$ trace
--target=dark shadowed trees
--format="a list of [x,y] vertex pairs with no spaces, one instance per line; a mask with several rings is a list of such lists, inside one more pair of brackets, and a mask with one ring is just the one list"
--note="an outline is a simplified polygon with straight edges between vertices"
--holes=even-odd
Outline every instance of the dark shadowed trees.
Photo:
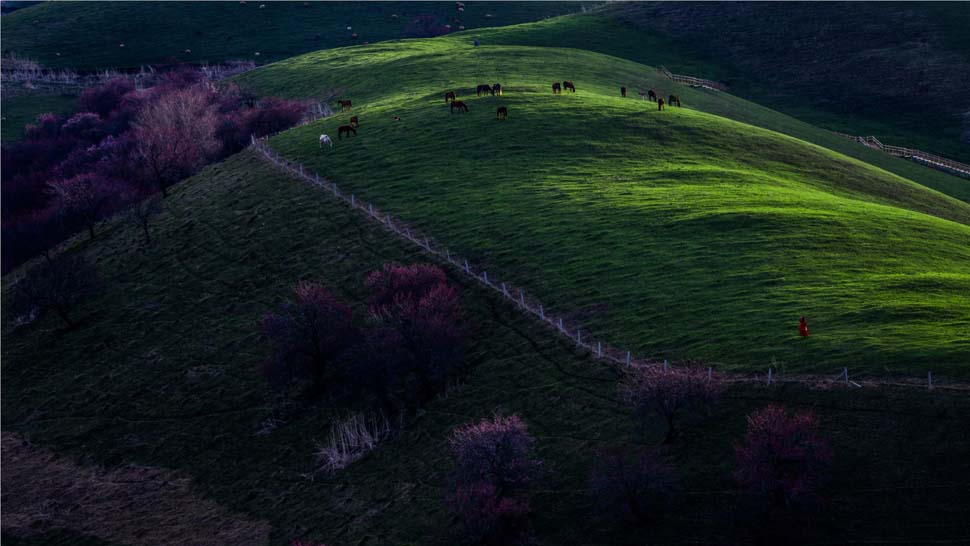
[[75,322],[72,312],[80,302],[95,291],[101,285],[96,269],[80,255],[60,256],[45,260],[27,271],[22,277],[13,282],[10,305],[11,311],[17,315],[26,315],[51,311],[55,312],[68,328],[73,327]]
[[722,390],[721,382],[716,375],[710,374],[700,369],[687,367],[666,369],[655,367],[644,367],[631,370],[621,388],[621,398],[633,408],[636,417],[642,420],[653,414],[662,418],[667,426],[663,442],[670,443],[678,433],[676,423],[679,416],[702,409],[716,401]]
[[644,523],[669,507],[683,491],[676,471],[657,450],[641,449],[631,447],[606,449],[598,453],[590,481],[590,490],[593,500],[606,513],[619,516],[635,523]]

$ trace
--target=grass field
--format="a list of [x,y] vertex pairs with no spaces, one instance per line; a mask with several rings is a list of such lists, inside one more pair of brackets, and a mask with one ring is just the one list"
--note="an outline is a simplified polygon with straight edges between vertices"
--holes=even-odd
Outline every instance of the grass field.
[[[324,437],[335,411],[327,406],[310,407],[297,419],[266,436],[254,435],[271,412],[271,395],[256,370],[267,348],[257,334],[256,320],[300,279],[321,279],[363,311],[362,275],[389,260],[412,262],[426,259],[321,194],[279,174],[246,153],[209,168],[174,188],[153,230],[154,245],[141,248],[136,228],[111,223],[92,244],[80,238],[73,251],[87,253],[107,281],[105,292],[80,308],[81,326],[66,333],[52,316],[15,332],[4,331],[2,428],[82,464],[121,469],[130,462],[170,469],[192,479],[192,490],[234,512],[272,525],[271,544],[285,546],[293,536],[340,545],[456,545],[458,526],[441,506],[450,466],[445,439],[452,426],[489,415],[497,408],[521,413],[536,437],[549,473],[536,499],[536,535],[546,544],[642,545],[645,535],[654,544],[747,542],[750,529],[737,512],[744,500],[730,480],[732,444],[744,428],[744,414],[773,401],[817,412],[836,453],[833,481],[825,490],[827,501],[804,537],[805,542],[849,543],[861,540],[914,544],[966,540],[970,489],[964,425],[970,416],[965,394],[882,388],[865,390],[734,387],[710,416],[688,422],[670,454],[685,477],[685,502],[644,529],[629,529],[596,512],[586,493],[588,470],[598,448],[614,444],[655,444],[662,435],[660,422],[637,432],[615,395],[617,373],[578,354],[502,303],[471,286],[463,286],[465,315],[471,328],[470,375],[444,399],[437,400],[412,421],[405,433],[337,476],[302,477],[313,468],[314,442]],[[27,546],[110,545],[110,541],[62,529],[24,538],[3,535],[4,544]],[[147,534],[139,544],[167,544]]]
[[[47,67],[85,69],[137,67],[148,64],[216,62],[243,59],[259,61],[271,61],[314,50],[406,37],[410,23],[418,16],[434,16],[440,25],[451,24],[456,31],[459,25],[451,20],[459,15],[454,2],[309,2],[253,2],[99,2],[96,7],[85,2],[46,2],[4,16],[4,54],[11,52],[37,60]],[[578,11],[596,3],[544,2],[531,3],[501,2],[468,2],[460,22],[468,29],[519,23]]]
[[[270,145],[416,226],[493,273],[523,284],[545,302],[609,341],[649,356],[696,357],[737,369],[837,373],[845,365],[859,373],[925,375],[926,370],[965,380],[970,360],[970,205],[829,150],[709,113],[784,125],[791,120],[732,97],[674,86],[643,65],[582,51],[524,47],[472,48],[458,38],[380,44],[308,54],[241,76],[240,83],[264,93],[314,97],[331,88],[352,99],[362,123],[359,136],[337,142],[334,152],[321,152],[316,137],[348,121],[346,113],[282,134]],[[657,111],[652,103],[618,97],[620,84],[633,90],[640,86],[678,93],[688,108]],[[454,87],[470,106],[469,114],[449,114],[441,93]],[[505,84],[505,97],[475,98],[474,84],[495,81]],[[575,79],[579,93],[552,96],[550,81]],[[805,314],[814,330],[810,339],[797,338],[795,324]],[[494,120],[498,104],[509,106],[509,121]]]
[[49,113],[63,114],[71,112],[76,108],[77,98],[72,96],[56,95],[21,95],[23,96],[4,97],[0,106],[3,118],[0,134],[0,139],[6,142],[16,140],[22,137],[26,125],[34,122],[37,116],[43,113]]

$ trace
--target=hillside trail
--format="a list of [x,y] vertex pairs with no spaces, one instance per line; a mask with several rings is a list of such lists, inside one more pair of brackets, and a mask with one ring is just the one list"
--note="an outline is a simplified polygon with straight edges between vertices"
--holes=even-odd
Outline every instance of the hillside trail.
[[[649,367],[666,369],[671,365],[664,359],[634,356],[632,351],[616,347],[590,337],[581,324],[566,319],[509,281],[503,281],[487,271],[474,268],[469,262],[407,224],[351,193],[346,193],[334,182],[311,171],[299,163],[285,159],[267,145],[268,139],[276,135],[268,135],[259,139],[251,138],[250,148],[259,154],[262,159],[281,171],[328,194],[361,213],[368,219],[378,224],[395,236],[419,247],[425,252],[455,269],[463,276],[499,294],[519,310],[542,322],[550,333],[569,340],[580,351],[587,353],[594,359],[621,367]],[[758,383],[770,385],[801,384],[814,388],[867,388],[885,386],[931,390],[944,390],[970,393],[970,383],[942,382],[929,371],[926,378],[896,378],[876,377],[861,379],[852,377],[849,369],[834,370],[831,375],[781,373],[776,369],[769,368],[763,373],[718,372],[719,377],[729,383]]]
[[41,448],[31,445],[16,434],[4,431],[2,435],[2,474],[0,484],[3,508],[2,531],[17,536],[31,536],[54,530],[69,530],[80,535],[100,538],[108,542],[136,546],[216,546],[265,545],[269,542],[270,525],[264,521],[253,521],[193,492],[190,480],[171,471],[154,467],[130,465],[109,470],[99,467],[81,465]]

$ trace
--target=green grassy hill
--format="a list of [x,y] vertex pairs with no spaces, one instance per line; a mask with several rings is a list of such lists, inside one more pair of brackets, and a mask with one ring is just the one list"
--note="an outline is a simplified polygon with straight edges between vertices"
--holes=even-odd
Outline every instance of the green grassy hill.
[[38,115],[45,113],[65,114],[73,111],[76,107],[77,101],[76,97],[60,95],[22,95],[11,97],[3,97],[0,107],[3,119],[1,125],[0,137],[4,142],[16,140],[23,136],[25,126],[34,122]]
[[418,16],[433,16],[439,25],[451,24],[455,31],[460,25],[451,20],[460,15],[461,22],[467,29],[514,24],[579,11],[597,3],[546,2],[528,3],[504,2],[467,2],[464,13],[458,14],[454,1],[428,2],[310,2],[252,2],[97,2],[45,2],[4,16],[3,54],[11,52],[37,60],[47,67],[85,69],[136,67],[146,64],[219,62],[229,60],[271,61],[314,50],[404,37],[409,35],[411,22]]
[[[142,248],[138,229],[118,222],[106,226],[94,243],[80,237],[72,251],[86,253],[106,280],[105,291],[79,308],[80,327],[65,333],[52,315],[20,330],[3,332],[2,428],[84,465],[124,468],[130,463],[174,469],[192,480],[192,490],[233,512],[271,525],[271,545],[287,546],[295,536],[336,545],[458,545],[459,526],[441,507],[451,465],[445,439],[453,426],[490,415],[495,408],[521,413],[538,441],[549,472],[535,501],[536,534],[545,544],[605,545],[670,544],[748,541],[736,509],[743,500],[731,479],[733,443],[743,431],[745,414],[773,401],[816,411],[836,453],[833,480],[824,493],[830,500],[814,518],[805,542],[876,541],[914,543],[965,539],[968,498],[967,477],[966,395],[908,389],[806,389],[798,387],[733,387],[710,417],[686,422],[670,453],[685,478],[686,498],[671,514],[659,517],[644,529],[630,529],[597,512],[587,493],[589,468],[601,447],[618,444],[655,445],[663,434],[661,422],[637,430],[616,397],[617,372],[579,354],[490,294],[453,277],[462,286],[465,315],[471,328],[469,358],[473,371],[455,388],[409,422],[406,432],[338,475],[306,478],[314,467],[315,442],[324,438],[337,411],[324,404],[310,406],[297,418],[268,435],[255,434],[272,414],[273,397],[257,370],[268,348],[259,338],[256,321],[300,279],[322,280],[363,313],[365,294],[361,277],[386,261],[414,262],[428,259],[317,191],[279,173],[246,152],[210,168],[175,187],[153,229],[154,244]],[[117,542],[59,529],[24,538],[4,534],[3,542],[24,546],[111,545]],[[152,528],[138,544],[164,544],[165,529]]]
[[[416,226],[496,275],[522,283],[542,300],[613,343],[647,355],[703,358],[738,369],[763,370],[772,365],[792,371],[835,373],[845,365],[860,372],[924,375],[927,369],[965,379],[970,358],[970,205],[905,179],[809,143],[711,114],[720,113],[786,126],[790,119],[724,94],[688,89],[668,82],[644,65],[578,50],[525,47],[471,47],[461,36],[318,52],[277,63],[239,77],[241,84],[268,94],[315,96],[333,88],[352,100],[362,123],[359,136],[339,141],[333,152],[318,149],[317,136],[347,122],[348,112],[283,134],[269,144]],[[653,88],[681,95],[686,108],[657,112],[654,104],[619,96],[619,86]],[[449,114],[442,92],[454,88],[470,106],[469,114]],[[505,97],[474,98],[474,84],[498,81],[506,86]],[[551,81],[573,79],[580,92],[552,96]],[[794,330],[800,315],[808,316],[814,335],[805,341]],[[495,107],[508,105],[509,120],[495,121]]]
[[675,72],[728,82],[733,93],[820,127],[855,134],[874,134],[887,143],[918,148],[970,162],[970,127],[962,116],[970,106],[970,94],[965,83],[970,77],[970,46],[964,29],[970,26],[970,12],[958,3],[871,3],[860,5],[805,3],[782,7],[755,3],[615,3],[581,16],[565,17],[525,25],[482,30],[482,41],[494,44],[575,47],[609,54],[650,65],[664,65]]

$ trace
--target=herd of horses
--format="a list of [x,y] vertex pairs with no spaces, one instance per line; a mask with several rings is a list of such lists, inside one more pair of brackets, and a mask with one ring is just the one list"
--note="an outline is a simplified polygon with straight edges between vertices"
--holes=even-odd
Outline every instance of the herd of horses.
[[[647,93],[639,92],[640,97],[657,103],[658,110],[662,111],[666,105],[681,107],[681,101],[678,95],[671,94],[666,101],[654,89],[649,89]],[[444,93],[445,102],[450,105],[450,113],[466,113],[470,110],[464,101],[458,100],[455,90],[450,90]],[[503,96],[503,88],[499,82],[492,85],[478,84],[476,90],[476,96],[488,95],[493,96]],[[356,136],[359,125],[358,116],[354,115],[350,118],[350,125],[342,125],[338,127],[338,139],[342,139],[343,135]],[[575,93],[577,89],[572,81],[567,80],[562,82],[553,82],[552,87],[553,94],[560,94],[565,90]],[[505,121],[508,117],[508,107],[499,105],[496,112],[496,119]],[[321,134],[319,140],[321,149],[326,145],[333,147],[333,142],[327,134]],[[337,100],[342,111],[352,110],[352,100]],[[626,86],[620,86],[621,97],[627,98],[627,90]],[[400,117],[394,116],[395,121],[400,121]]]

